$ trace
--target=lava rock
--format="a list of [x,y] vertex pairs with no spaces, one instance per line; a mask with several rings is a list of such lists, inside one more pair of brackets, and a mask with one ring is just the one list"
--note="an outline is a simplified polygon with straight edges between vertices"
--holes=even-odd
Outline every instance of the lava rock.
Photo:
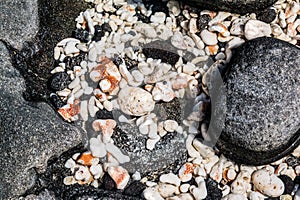
[[164,62],[168,63],[172,65],[175,65],[178,60],[180,56],[176,53],[175,54],[176,50],[174,47],[167,43],[162,41],[155,41],[144,45],[142,50],[144,54],[147,58],[160,59],[161,59],[162,62]]
[[118,56],[120,55],[115,54],[113,59],[113,63],[118,66],[122,64],[123,62],[122,58],[120,57],[122,56]]
[[254,12],[258,12],[270,6],[277,1],[275,0],[238,0],[234,1],[222,0],[209,0],[211,1],[203,0],[188,0],[182,2],[190,5],[201,8],[201,9],[205,9],[217,11],[227,11],[235,13],[244,14]]
[[33,200],[37,199],[41,200],[64,199],[70,199],[83,200],[90,199],[113,200],[117,199],[128,200],[137,200],[142,198],[122,194],[122,190],[107,190],[103,189],[103,184],[101,181],[98,189],[94,187],[89,185],[84,185],[76,184],[69,186],[63,184],[63,179],[71,174],[70,170],[66,169],[64,165],[67,160],[73,155],[78,152],[84,152],[88,150],[81,144],[74,147],[63,153],[58,157],[54,157],[48,160],[47,165],[47,169],[41,173],[37,173],[37,180],[34,186],[27,190],[23,197],[25,197],[25,200]]
[[53,74],[53,75],[50,79],[50,88],[56,91],[62,90],[68,86],[71,81],[70,77],[69,76],[66,72],[60,72]]
[[296,184],[300,184],[300,176],[296,176],[294,180],[295,185]]
[[143,0],[143,2],[146,8],[149,9],[151,8],[152,12],[153,13],[157,12],[161,12],[168,13],[169,11],[167,6],[167,2],[166,2],[159,0]]
[[111,111],[107,111],[106,109],[101,109],[103,110],[98,110],[96,113],[97,120],[98,119],[114,119],[113,114]]
[[[293,45],[277,39],[272,38],[262,37],[247,42],[237,49],[226,69],[226,73],[223,79],[225,90],[224,95],[217,95],[211,98],[216,98],[218,102],[216,109],[211,113],[223,112],[225,115],[213,115],[216,119],[211,121],[210,126],[221,128],[221,135],[217,143],[217,145],[223,154],[237,162],[255,165],[259,165],[272,162],[285,156],[298,146],[300,142],[300,120],[300,112],[299,108],[300,104],[300,89],[296,89],[300,87],[300,49]],[[212,92],[218,88],[211,88]]]
[[112,30],[109,24],[107,23],[102,24],[100,27],[100,25],[96,25],[94,26],[95,32],[93,37],[92,40],[97,42],[98,41],[102,40],[101,39],[105,34],[105,32],[109,32],[109,34]]
[[11,1],[2,1],[0,5],[0,13],[1,11],[0,21],[4,23],[0,23],[0,39],[9,42],[11,45],[19,50],[23,48],[23,43],[26,41],[31,41],[34,37],[38,31],[39,26],[38,9],[38,0],[13,0]]
[[116,189],[116,185],[114,181],[110,176],[108,173],[105,173],[102,178],[103,185],[104,189],[109,190],[111,190]]
[[284,183],[284,187],[285,187],[283,195],[284,194],[291,194],[292,190],[293,191],[295,183],[294,185],[294,182],[291,177],[290,177],[286,175],[280,175],[279,177],[282,181]]
[[77,29],[72,32],[74,33],[72,33],[74,38],[78,39],[82,42],[87,43],[89,40],[89,32],[87,30],[81,29]]
[[58,155],[81,142],[81,132],[73,126],[62,121],[52,108],[47,103],[34,103],[25,101],[22,94],[25,90],[25,81],[17,70],[12,66],[8,51],[4,44],[0,42],[0,68],[1,72],[0,77],[0,133],[1,137],[0,144],[0,150],[3,154],[0,158],[1,177],[0,184],[0,199],[17,199],[18,196],[23,194],[28,189],[36,182],[36,171],[45,169],[47,161],[50,157]]
[[52,93],[50,96],[50,100],[53,105],[56,109],[63,107],[65,104],[56,93]]
[[207,193],[207,197],[204,199],[209,200],[221,200],[222,198],[222,192],[218,187],[218,183],[215,181],[209,178],[206,181]]
[[289,165],[287,166],[295,167],[300,164],[300,158],[292,156],[291,154],[290,156],[288,156],[285,160],[285,162]]
[[201,30],[205,29],[211,19],[211,17],[207,14],[203,14],[205,15],[200,15],[197,20],[197,26],[199,30]]
[[101,39],[105,34],[105,32],[103,31],[101,26],[99,25],[95,25],[94,27],[95,31],[94,35],[92,39],[93,41],[97,41],[96,42],[101,40]]
[[257,19],[266,23],[270,23],[275,20],[275,19],[277,15],[276,11],[274,10],[276,9],[269,8],[265,10],[264,11],[257,14]]
[[132,182],[126,189],[125,187],[124,193],[125,195],[136,196],[140,196],[145,188],[147,187],[139,181],[136,181]]
[[[145,173],[155,178],[160,174],[164,172],[167,173],[170,171],[174,171],[175,174],[179,167],[186,162],[187,156],[185,145],[185,138],[180,134],[175,134],[174,137],[170,138],[164,142],[162,141],[157,143],[154,149],[150,151],[151,150],[146,149],[146,138],[141,134],[136,126],[125,123],[118,123],[117,127],[114,131],[112,138],[115,145],[119,147],[124,153],[130,157],[130,162],[123,164],[123,167],[127,169],[129,173],[133,173],[137,171],[141,173],[144,178]],[[151,175],[156,174],[153,176]]]
[[136,11],[136,15],[138,18],[138,20],[143,22],[144,23],[150,23],[150,21],[149,17],[145,16],[138,7],[134,10]]

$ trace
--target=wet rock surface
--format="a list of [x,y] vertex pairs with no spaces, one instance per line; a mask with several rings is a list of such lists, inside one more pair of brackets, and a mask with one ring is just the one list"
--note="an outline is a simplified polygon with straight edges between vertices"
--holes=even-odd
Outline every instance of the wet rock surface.
[[237,0],[233,1],[223,0],[213,0],[209,1],[201,0],[189,0],[184,2],[192,6],[196,6],[201,8],[203,9],[216,10],[220,10],[232,12],[242,14],[244,14],[248,12],[257,12],[262,10],[272,5],[276,0]]
[[0,150],[3,155],[0,159],[0,163],[2,178],[0,182],[0,199],[6,199],[10,197],[15,197],[22,194],[34,184],[36,177],[36,172],[42,171],[46,169],[46,162],[51,156],[58,155],[81,142],[81,133],[73,126],[62,121],[48,104],[44,103],[38,103],[26,102],[21,95],[24,90],[24,80],[18,72],[11,64],[7,48],[1,42],[0,47],[0,66],[1,70],[0,81],[0,107],[1,111],[0,118],[0,133],[1,137],[0,146]]
[[248,42],[237,50],[228,66],[227,72],[224,78],[226,89],[226,105],[223,105],[226,111],[225,115],[225,126],[218,142],[218,146],[225,155],[236,161],[255,165],[258,164],[268,163],[284,156],[293,150],[299,144],[300,110],[299,111],[300,85],[300,60],[299,56],[300,52],[299,48],[285,42],[276,39],[263,37]]

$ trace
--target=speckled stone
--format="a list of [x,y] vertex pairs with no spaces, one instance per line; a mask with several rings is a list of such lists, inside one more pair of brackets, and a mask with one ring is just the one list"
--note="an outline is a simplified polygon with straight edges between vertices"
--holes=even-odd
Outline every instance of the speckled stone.
[[203,0],[188,0],[183,2],[189,4],[192,6],[197,6],[203,9],[215,10],[220,11],[227,11],[235,13],[243,14],[260,11],[270,6],[277,1],[275,0],[236,0],[232,1],[226,0],[209,0],[211,1]]
[[17,70],[12,66],[8,51],[4,44],[0,42],[0,111],[0,133],[1,137],[0,144],[0,150],[1,154],[0,161],[1,174],[0,187],[0,199],[16,199],[34,184],[36,180],[36,172],[45,170],[49,158],[53,156],[58,155],[72,147],[78,144],[82,141],[80,131],[72,125],[64,122],[49,105],[44,102],[40,103],[26,102],[21,94],[25,91],[25,81]]
[[0,21],[3,23],[0,23],[0,39],[4,40],[4,41],[8,42],[16,48],[20,50],[23,46],[23,42],[32,40],[38,31],[39,20],[38,15],[38,0],[5,0],[1,1],[0,8]]
[[227,102],[222,102],[220,109],[227,110],[225,117],[225,125],[218,142],[218,146],[224,154],[238,162],[258,165],[271,162],[284,156],[296,148],[300,141],[300,112],[299,108],[300,104],[300,49],[295,46],[277,39],[261,37],[248,42],[236,50],[236,51],[227,67],[227,71],[224,77],[224,81],[226,89],[226,98]]

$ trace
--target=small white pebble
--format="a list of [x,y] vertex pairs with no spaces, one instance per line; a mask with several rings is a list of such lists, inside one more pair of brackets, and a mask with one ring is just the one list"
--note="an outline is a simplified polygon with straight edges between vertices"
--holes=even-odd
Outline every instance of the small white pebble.
[[112,101],[104,101],[103,104],[104,108],[108,111],[112,111],[113,110],[113,106],[111,102]]
[[169,174],[164,174],[160,176],[159,181],[163,183],[167,183],[172,184],[178,186],[180,186],[181,181],[178,176],[173,173],[167,173]]
[[[83,121],[87,121],[88,119],[88,110],[87,101],[81,101],[80,108],[80,115]],[[76,96],[75,94],[74,97]]]
[[107,152],[111,153],[113,157],[114,156],[118,161],[118,162],[122,164],[130,161],[130,160],[129,156],[123,154],[119,148],[113,144],[111,143],[106,143],[106,148]]
[[149,150],[153,150],[155,146],[156,143],[160,140],[160,136],[155,137],[157,138],[147,139],[146,144],[146,148]]
[[63,183],[66,185],[71,185],[76,183],[76,181],[74,177],[72,176],[68,176],[63,179]]
[[164,200],[164,199],[159,193],[157,189],[158,188],[153,187],[149,187],[147,188],[143,191],[143,195],[146,200]]
[[57,60],[59,59],[61,51],[61,48],[59,47],[55,47],[54,50],[54,59]]
[[93,165],[90,167],[90,171],[92,175],[93,175],[95,179],[97,179],[101,178],[104,173],[103,170],[102,166],[99,164],[95,165]]
[[105,144],[100,141],[96,138],[91,138],[89,144],[90,149],[93,156],[96,157],[97,157],[101,158],[106,156],[106,151]]
[[191,184],[186,183],[184,185],[183,183],[180,187],[180,191],[183,193],[184,193],[188,192],[190,185]]
[[141,180],[141,176],[140,172],[136,171],[132,176],[132,179],[137,181]]
[[200,35],[203,42],[208,45],[216,45],[218,43],[217,36],[216,34],[209,31],[205,29],[201,31]]
[[80,85],[80,81],[79,77],[77,77],[67,86],[71,89],[72,89]]
[[64,166],[69,169],[71,169],[75,167],[76,166],[76,162],[71,158],[67,160]]
[[164,129],[169,132],[174,132],[178,127],[178,123],[174,120],[168,120],[164,121]]
[[171,184],[161,183],[159,183],[158,188],[158,190],[162,197],[166,198],[172,196],[173,196],[177,189],[177,187]]
[[270,25],[258,20],[249,20],[245,25],[245,37],[249,40],[260,37],[266,36],[270,36],[272,32]]

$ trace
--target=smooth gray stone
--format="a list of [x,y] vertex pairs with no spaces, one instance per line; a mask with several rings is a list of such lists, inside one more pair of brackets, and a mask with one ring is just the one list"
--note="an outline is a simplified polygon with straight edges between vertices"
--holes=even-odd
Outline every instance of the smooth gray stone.
[[183,2],[186,3],[192,6],[200,7],[200,8],[218,11],[227,11],[235,13],[244,14],[254,12],[259,12],[270,6],[276,2],[276,0],[208,0],[210,1],[204,0],[188,0]]
[[46,162],[50,157],[59,155],[70,148],[80,143],[82,137],[80,131],[73,126],[62,121],[48,104],[44,103],[34,103],[26,102],[22,96],[25,86],[23,79],[16,69],[13,68],[10,62],[9,54],[3,43],[0,43],[0,111],[0,151],[2,154],[0,158],[1,177],[0,184],[0,199],[17,198],[15,197],[22,194],[34,184],[36,175],[35,169],[38,173],[46,169]]
[[0,7],[0,39],[10,43],[14,47],[21,50],[25,41],[29,41],[34,38],[38,30],[39,23],[38,12],[38,0],[1,0]]
[[226,90],[226,100],[220,109],[225,109],[225,125],[218,143],[222,153],[238,162],[257,165],[269,163],[286,155],[296,148],[300,140],[300,49],[293,45],[277,39],[262,37],[247,42],[234,51],[236,51],[227,67],[227,71],[224,78]]

